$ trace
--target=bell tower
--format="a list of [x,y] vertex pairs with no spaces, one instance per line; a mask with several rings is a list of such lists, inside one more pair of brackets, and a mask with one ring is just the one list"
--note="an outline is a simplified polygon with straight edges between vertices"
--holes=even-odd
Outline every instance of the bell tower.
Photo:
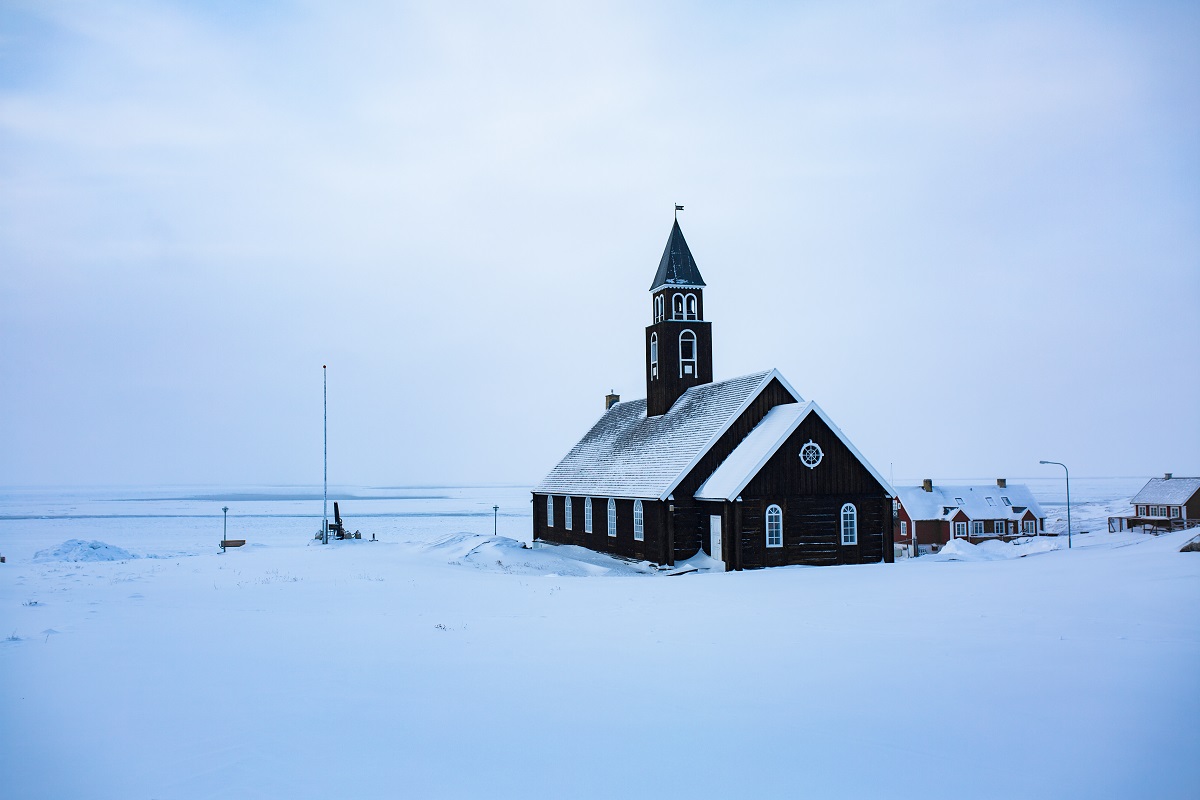
[[688,388],[713,382],[711,323],[703,320],[703,289],[705,285],[676,218],[651,288],[653,321],[646,329],[646,354],[647,416],[657,416],[665,413]]

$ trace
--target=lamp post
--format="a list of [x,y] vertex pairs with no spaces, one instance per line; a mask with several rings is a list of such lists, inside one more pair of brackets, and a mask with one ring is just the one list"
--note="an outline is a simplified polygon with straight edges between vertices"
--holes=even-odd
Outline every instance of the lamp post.
[[498,505],[493,505],[494,517],[494,537],[498,535]]
[[223,532],[221,546],[222,553],[226,552],[227,530],[227,517],[228,507],[224,506],[222,509],[224,517],[223,518]]
[[1068,522],[1068,544],[1069,550],[1072,546],[1071,515],[1069,485],[1069,471],[1066,465],[1060,462],[1044,460],[1040,460],[1040,464],[1054,464],[1063,467],[1065,472]]

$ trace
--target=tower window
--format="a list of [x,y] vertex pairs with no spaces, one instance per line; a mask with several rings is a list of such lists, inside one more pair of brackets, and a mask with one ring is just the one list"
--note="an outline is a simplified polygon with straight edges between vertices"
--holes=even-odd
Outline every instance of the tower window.
[[663,321],[665,317],[665,311],[664,313],[665,303],[664,296],[660,294],[654,298],[654,321],[655,323]]
[[658,338],[656,333],[652,333],[650,341],[650,370],[652,379],[658,378]]
[[688,294],[686,297],[686,314],[685,319],[690,320],[698,320],[697,309],[697,299],[695,294]]
[[617,512],[615,499],[609,497],[607,508],[607,535],[610,537],[616,537],[617,533]]
[[680,360],[680,377],[695,376],[697,371],[697,355],[696,336],[692,331],[686,330],[680,334],[679,346]]
[[782,547],[783,542],[782,529],[782,513],[781,508],[777,505],[770,505],[767,510],[766,515],[766,546],[769,548],[775,548]]
[[673,308],[672,313],[672,319],[684,319],[684,296],[678,293],[673,295],[672,304]]
[[643,505],[641,500],[635,500],[633,513],[634,517],[634,539],[640,541],[644,541],[644,524]]
[[847,503],[841,508],[841,543],[844,545],[853,545],[857,544],[857,515],[855,505]]

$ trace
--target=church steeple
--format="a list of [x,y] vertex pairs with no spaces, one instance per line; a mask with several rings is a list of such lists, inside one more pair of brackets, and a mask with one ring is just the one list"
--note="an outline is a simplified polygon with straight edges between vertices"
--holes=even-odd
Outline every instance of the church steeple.
[[701,288],[705,285],[676,218],[654,280],[650,289],[652,293],[662,286],[678,286],[696,288]]
[[705,284],[676,218],[651,288],[654,323],[646,328],[647,416],[661,416],[690,387],[713,382],[711,324],[703,319],[703,290]]

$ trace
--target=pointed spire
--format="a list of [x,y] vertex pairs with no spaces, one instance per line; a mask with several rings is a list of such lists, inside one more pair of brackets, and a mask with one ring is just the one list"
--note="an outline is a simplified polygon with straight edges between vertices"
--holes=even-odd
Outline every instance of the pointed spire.
[[680,286],[703,287],[705,284],[676,219],[673,225],[669,238],[650,291],[654,291],[663,285]]

